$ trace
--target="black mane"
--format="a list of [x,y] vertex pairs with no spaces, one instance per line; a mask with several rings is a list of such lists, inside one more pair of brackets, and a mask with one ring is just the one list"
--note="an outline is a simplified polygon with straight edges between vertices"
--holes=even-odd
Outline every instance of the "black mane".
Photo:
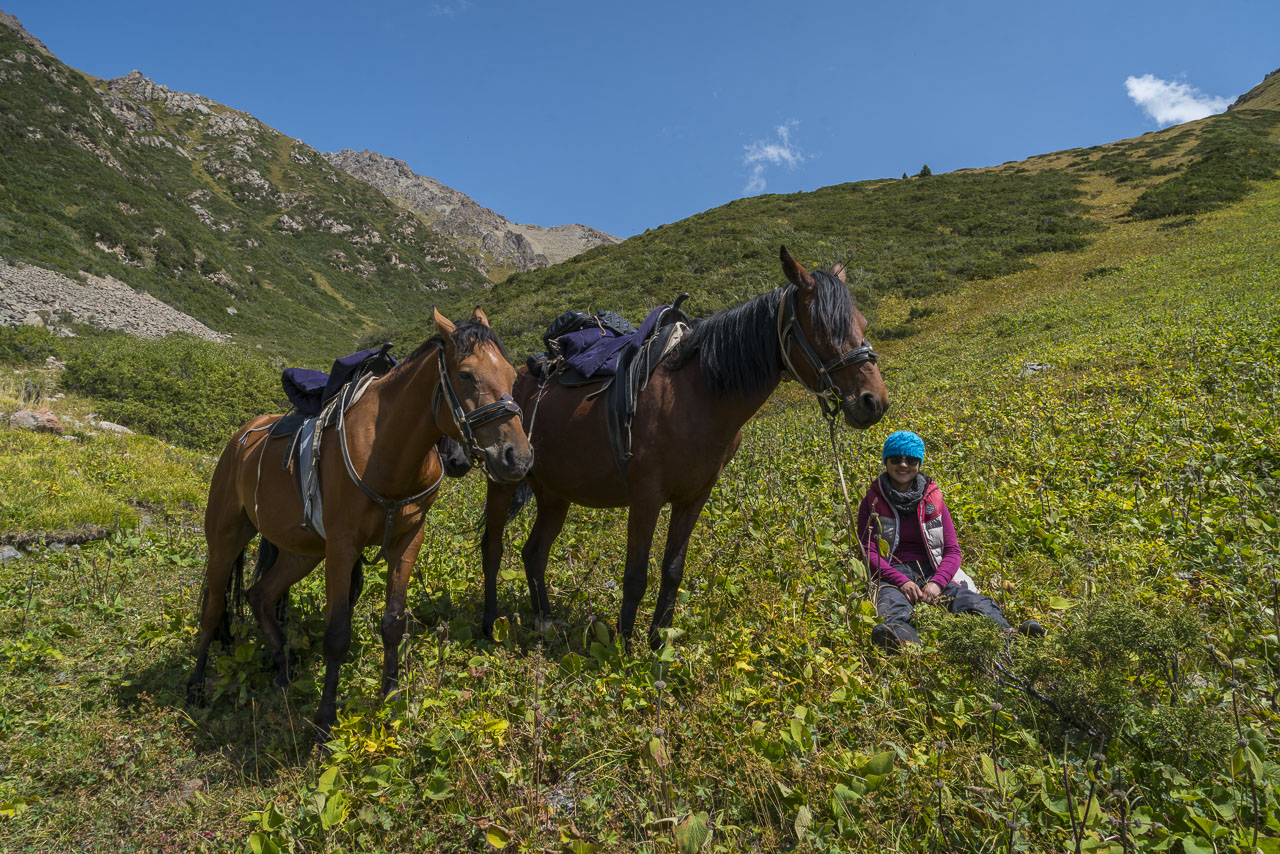
[[[778,339],[778,312],[784,288],[779,288],[697,322],[681,341],[670,361],[671,369],[679,369],[696,355],[700,355],[700,368],[714,393],[721,396],[754,394],[776,379],[783,369]],[[838,349],[852,325],[854,307],[847,287],[835,277],[822,271],[813,271],[817,292],[813,304],[813,327],[819,340],[812,343],[830,349]]]
[[[504,358],[510,361],[510,356],[496,333],[488,326],[475,320],[458,321],[452,338],[459,359],[463,358],[472,353],[477,346],[487,343],[491,343],[496,346]],[[402,361],[405,363],[413,361],[427,353],[433,352],[436,347],[443,345],[443,338],[438,334],[428,339]]]

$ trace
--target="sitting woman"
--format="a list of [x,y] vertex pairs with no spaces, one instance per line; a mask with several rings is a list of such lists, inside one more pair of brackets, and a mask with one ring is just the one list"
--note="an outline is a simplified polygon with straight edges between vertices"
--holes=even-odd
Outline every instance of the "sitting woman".
[[[952,612],[984,615],[1006,631],[1013,631],[997,604],[989,597],[978,593],[971,580],[960,570],[962,558],[953,523],[936,481],[919,471],[926,451],[923,440],[911,431],[894,432],[882,447],[885,470],[869,487],[859,509],[857,524],[860,540],[868,556],[870,574],[876,583],[876,608],[882,622],[872,630],[872,643],[892,652],[903,643],[919,643],[919,636],[910,622],[915,605],[921,602],[943,606]],[[1025,635],[1043,635],[1044,629],[1034,621],[1027,621],[1018,628]]]

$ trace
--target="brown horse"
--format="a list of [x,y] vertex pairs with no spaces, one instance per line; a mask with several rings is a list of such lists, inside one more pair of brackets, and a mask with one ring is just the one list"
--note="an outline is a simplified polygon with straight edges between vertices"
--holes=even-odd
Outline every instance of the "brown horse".
[[[607,431],[605,396],[591,394],[593,387],[566,387],[553,379],[542,386],[522,367],[513,392],[532,425],[535,462],[528,479],[537,503],[537,516],[521,553],[537,624],[551,617],[544,575],[549,552],[562,527],[571,503],[592,507],[630,507],[619,633],[629,640],[648,579],[648,564],[655,526],[665,503],[672,507],[650,640],[655,647],[661,643],[659,630],[671,624],[689,538],[710,491],[742,441],[741,427],[764,403],[786,374],[818,395],[829,418],[841,414],[848,425],[862,430],[876,423],[887,409],[887,395],[876,364],[876,355],[865,339],[867,322],[852,303],[842,265],[810,274],[782,248],[780,261],[790,284],[700,322],[691,329],[650,379],[632,423],[632,456],[623,474],[615,464]],[[489,634],[497,615],[496,578],[503,551],[503,531],[518,485],[489,482],[482,545],[485,580],[484,631]]]
[[388,373],[370,382],[363,394],[323,436],[319,470],[324,536],[304,525],[302,497],[293,475],[282,466],[290,441],[270,438],[267,429],[282,416],[259,416],[241,427],[223,452],[212,479],[205,521],[208,557],[197,661],[188,685],[189,703],[202,696],[209,647],[227,612],[227,593],[237,591],[245,547],[257,532],[280,552],[246,595],[277,666],[276,686],[288,685],[290,664],[274,607],[284,592],[324,559],[327,624],[324,640],[325,680],[316,722],[322,740],[336,718],[336,682],[351,641],[351,611],[355,595],[351,578],[365,547],[381,544],[388,564],[386,602],[381,628],[384,645],[383,692],[393,691],[398,681],[398,646],[406,629],[405,613],[408,581],[422,543],[424,522],[443,475],[435,445],[444,433],[462,442],[496,482],[518,482],[530,468],[533,454],[523,430],[519,409],[509,396],[516,374],[484,314],[477,309],[471,320],[455,324],[435,312],[438,333]]

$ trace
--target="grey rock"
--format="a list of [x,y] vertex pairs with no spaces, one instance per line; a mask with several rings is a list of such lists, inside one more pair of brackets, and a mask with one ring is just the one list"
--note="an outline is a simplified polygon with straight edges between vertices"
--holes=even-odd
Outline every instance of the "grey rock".
[[57,416],[46,407],[39,407],[33,410],[21,410],[10,415],[8,420],[11,427],[39,432],[45,432],[61,434],[64,430]]
[[0,546],[0,563],[4,563],[12,561],[19,560],[24,557],[23,553],[14,547],[8,545]]
[[131,435],[135,432],[124,426],[108,421],[98,421],[93,424],[98,429],[107,432],[127,435]]
[[230,336],[219,333],[148,294],[136,291],[116,278],[85,275],[81,282],[55,272],[20,263],[12,264],[0,257],[0,289],[9,308],[0,308],[0,326],[47,325],[55,316],[62,322],[80,323],[102,329],[118,330],[143,338],[160,338],[176,332],[183,332],[214,341],[226,341]]

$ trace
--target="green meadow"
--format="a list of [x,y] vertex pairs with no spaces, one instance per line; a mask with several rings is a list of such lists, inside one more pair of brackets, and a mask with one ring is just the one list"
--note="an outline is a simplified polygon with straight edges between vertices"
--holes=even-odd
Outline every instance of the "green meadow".
[[[621,647],[612,629],[620,603],[625,514],[574,509],[551,557],[556,628],[542,635],[529,629],[518,550],[530,513],[510,527],[496,642],[480,639],[481,581],[473,530],[484,495],[480,477],[450,483],[433,510],[411,593],[411,631],[401,650],[403,689],[385,703],[380,695],[382,567],[370,571],[339,693],[345,705],[328,751],[312,750],[324,591],[318,573],[294,588],[288,628],[303,674],[286,693],[274,692],[256,627],[244,623],[213,663],[207,707],[183,706],[202,576],[201,508],[216,442],[71,433],[62,439],[1,428],[0,533],[26,556],[0,564],[0,843],[5,850],[504,851],[1280,851],[1280,765],[1276,764],[1280,658],[1280,400],[1280,181],[1194,220],[1119,221],[1072,251],[1035,255],[1035,266],[876,303],[877,322],[912,327],[877,344],[894,408],[872,431],[829,434],[814,402],[787,383],[753,421],[694,532],[674,628],[660,654]],[[930,445],[924,468],[943,485],[970,572],[1015,622],[1034,617],[1050,632],[1043,641],[1007,641],[975,620],[922,610],[922,647],[885,658],[868,641],[874,622],[833,456],[838,452],[854,503],[875,471],[881,441],[898,428],[917,430]],[[0,410],[63,387],[38,348],[7,347]],[[62,416],[85,419],[99,407],[88,373],[53,406]],[[65,536],[100,527],[98,538]]]

